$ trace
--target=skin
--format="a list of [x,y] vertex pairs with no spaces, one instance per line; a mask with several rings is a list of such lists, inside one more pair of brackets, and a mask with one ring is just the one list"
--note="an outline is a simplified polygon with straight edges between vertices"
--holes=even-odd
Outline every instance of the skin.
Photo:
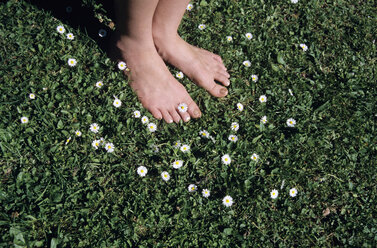
[[[202,87],[215,97],[225,97],[228,92],[224,86],[229,86],[229,75],[219,56],[208,51],[192,46],[179,37],[177,31],[189,0],[115,0],[116,13],[118,26],[113,54],[121,60],[125,61],[130,70],[127,74],[131,79],[130,85],[134,90],[143,106],[150,111],[155,118],[164,120],[168,123],[183,121],[187,122],[192,118],[197,118],[201,117],[201,112],[184,87],[171,74],[164,62],[165,61],[178,68],[198,85]],[[177,106],[181,103],[187,103],[188,111],[183,113],[178,111]],[[215,80],[224,85],[217,84]]]

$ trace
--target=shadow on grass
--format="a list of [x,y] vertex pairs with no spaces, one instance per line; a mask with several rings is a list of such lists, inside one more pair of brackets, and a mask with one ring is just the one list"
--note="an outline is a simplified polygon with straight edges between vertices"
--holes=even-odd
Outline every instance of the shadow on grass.
[[[89,2],[90,1],[74,0],[63,0],[59,1],[43,0],[28,0],[28,2],[40,9],[51,13],[54,17],[73,28],[78,29],[85,33],[98,44],[99,48],[106,52],[112,31],[110,27],[115,24],[110,21],[110,25],[105,25],[105,21],[100,22],[99,18],[96,17],[95,12],[95,7],[85,2]],[[113,0],[108,1],[104,0],[96,0],[95,3],[102,5],[100,11],[112,20],[114,20]],[[101,37],[99,34],[100,30],[106,30],[107,35]]]

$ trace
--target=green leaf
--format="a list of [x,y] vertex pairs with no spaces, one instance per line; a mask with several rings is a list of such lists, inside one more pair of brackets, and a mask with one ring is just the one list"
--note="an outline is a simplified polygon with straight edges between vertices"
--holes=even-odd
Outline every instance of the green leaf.
[[63,129],[64,125],[62,121],[63,120],[59,120],[57,125],[57,129]]
[[278,54],[277,59],[278,63],[285,65],[286,65],[286,61],[285,63],[283,54],[279,53]]

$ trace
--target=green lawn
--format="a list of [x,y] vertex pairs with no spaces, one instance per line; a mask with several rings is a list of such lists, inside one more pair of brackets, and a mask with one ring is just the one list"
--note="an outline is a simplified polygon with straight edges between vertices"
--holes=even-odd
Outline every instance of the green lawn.
[[[186,13],[179,31],[183,38],[191,43],[221,55],[231,75],[230,95],[223,99],[215,99],[184,77],[180,79],[203,112],[202,118],[185,123],[169,124],[156,120],[141,106],[123,74],[101,48],[101,38],[92,39],[84,29],[71,26],[65,21],[56,18],[48,11],[21,0],[10,0],[0,4],[0,247],[377,247],[376,195],[377,155],[376,21],[377,9],[372,1],[338,1],[300,0],[295,4],[290,1],[236,0],[196,1],[192,10]],[[92,0],[87,0],[82,3],[94,12],[104,25],[112,25],[105,8]],[[156,132],[150,132],[146,124],[133,115],[136,110],[158,126]],[[115,147],[112,153],[100,145],[96,150],[91,143],[101,138]],[[189,152],[183,152],[175,146],[176,141],[190,146]],[[137,174],[138,166],[145,166],[148,172],[143,178]],[[233,197],[233,205],[227,207],[222,203],[225,196]],[[170,181],[163,181],[160,174],[166,170],[170,175]],[[181,159],[184,165],[176,170],[171,163]],[[92,123],[100,125],[98,134],[89,130]],[[224,154],[230,155],[231,163],[227,165],[221,161]],[[114,95],[123,103],[119,108],[113,107]],[[286,125],[289,118],[297,121],[293,128]],[[202,195],[203,188],[211,191],[208,199]],[[210,138],[200,137],[201,130],[208,131]],[[191,183],[198,187],[193,193],[187,189]],[[238,132],[231,129],[233,121],[239,124]],[[57,32],[58,25],[64,25],[64,35]],[[71,57],[78,63],[72,67],[67,64]],[[235,143],[227,139],[232,134],[239,138]],[[295,197],[289,196],[292,188],[298,190]],[[278,197],[273,199],[270,192],[278,190]],[[67,32],[74,35],[73,41],[66,38]],[[174,77],[179,70],[169,66]],[[244,105],[243,112],[237,109],[238,102]],[[103,88],[95,87],[98,81],[103,81]],[[268,99],[265,103],[259,102],[262,95]],[[22,123],[21,117],[28,117],[28,123]],[[198,28],[199,24],[206,24],[204,31]],[[253,39],[246,38],[245,33],[252,33]],[[250,61],[250,68],[243,65],[245,60]],[[255,161],[251,158],[254,153],[260,157]],[[308,48],[305,52],[299,44],[305,44]],[[266,124],[260,120],[264,115],[267,119]]]

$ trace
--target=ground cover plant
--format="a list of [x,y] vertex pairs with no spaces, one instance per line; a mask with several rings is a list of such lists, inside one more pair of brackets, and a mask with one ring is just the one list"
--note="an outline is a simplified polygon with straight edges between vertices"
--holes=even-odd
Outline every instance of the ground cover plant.
[[[5,247],[314,247],[375,247],[377,242],[376,213],[376,119],[376,8],[371,1],[291,1],[235,0],[197,1],[188,9],[179,31],[183,38],[191,43],[221,55],[231,75],[229,94],[225,99],[215,99],[192,83],[175,68],[170,67],[172,74],[178,77],[203,112],[203,117],[188,123],[168,124],[154,119],[139,103],[117,63],[110,60],[83,28],[72,27],[49,12],[24,1],[12,0],[0,4],[0,78],[1,82],[0,119],[1,176],[0,191],[0,246]],[[91,8],[110,34],[114,24],[101,3],[87,0],[81,4]],[[76,11],[66,6],[67,13]]]

